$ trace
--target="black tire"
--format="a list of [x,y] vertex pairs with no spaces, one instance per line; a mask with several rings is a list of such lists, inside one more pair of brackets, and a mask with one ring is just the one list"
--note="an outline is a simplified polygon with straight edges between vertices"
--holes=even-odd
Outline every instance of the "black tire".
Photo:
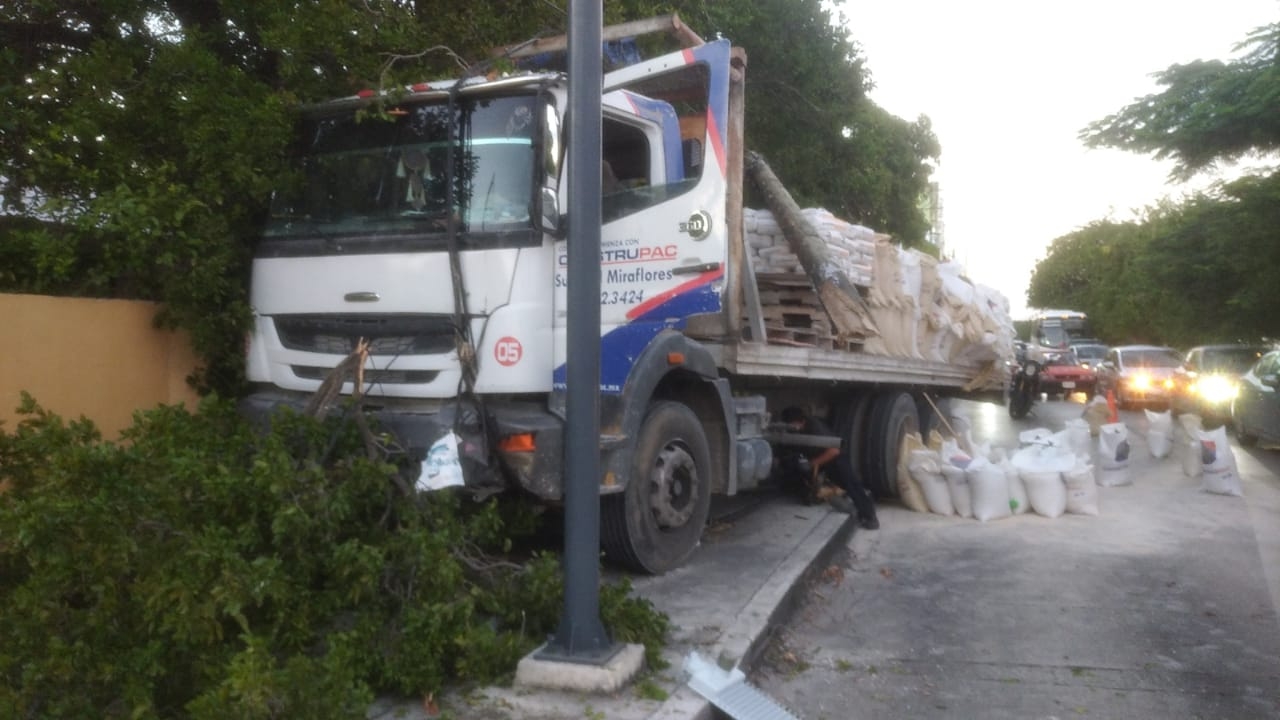
[[697,547],[706,524],[710,503],[712,462],[709,445],[701,422],[689,408],[677,402],[659,401],[649,408],[636,439],[628,484],[623,492],[602,497],[601,513],[601,544],[606,556],[612,561],[638,571],[659,574],[680,566]]
[[868,430],[863,479],[866,487],[879,497],[895,498],[899,495],[895,477],[903,440],[907,434],[918,432],[920,427],[916,401],[909,392],[887,392],[877,396],[872,407],[871,420]]
[[1015,385],[1010,394],[1008,405],[1008,411],[1011,418],[1020,420],[1025,418],[1029,413],[1033,403],[1033,399],[1032,394]]
[[853,397],[842,409],[837,418],[837,426],[843,443],[842,452],[847,453],[853,469],[865,476],[866,453],[869,445],[868,430],[871,420],[871,413],[876,396],[872,393],[863,393]]

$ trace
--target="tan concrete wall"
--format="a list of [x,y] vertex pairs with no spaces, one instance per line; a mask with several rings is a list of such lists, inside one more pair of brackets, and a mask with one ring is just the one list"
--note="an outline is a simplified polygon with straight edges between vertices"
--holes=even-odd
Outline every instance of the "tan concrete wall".
[[132,412],[162,404],[184,403],[194,409],[199,398],[185,381],[199,363],[185,334],[159,330],[152,325],[158,306],[149,302],[0,294],[0,419],[4,431],[11,432],[19,418],[16,412],[22,390],[30,392],[41,406],[68,419],[86,416],[96,423],[106,438],[113,439],[132,423]]

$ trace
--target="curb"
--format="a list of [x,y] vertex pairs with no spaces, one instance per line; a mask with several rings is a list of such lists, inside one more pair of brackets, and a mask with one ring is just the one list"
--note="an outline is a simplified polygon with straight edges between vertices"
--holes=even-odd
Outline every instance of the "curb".
[[[737,667],[745,672],[751,669],[780,626],[792,617],[802,598],[801,590],[823,571],[831,558],[852,537],[856,523],[856,516],[833,512],[820,522],[772,574],[768,583],[754,594],[746,609],[726,632],[726,639],[713,647],[712,658],[722,666]],[[715,713],[710,702],[682,683],[678,691],[672,694],[655,712],[648,716],[650,720],[668,720],[688,718],[699,720],[713,720]]]

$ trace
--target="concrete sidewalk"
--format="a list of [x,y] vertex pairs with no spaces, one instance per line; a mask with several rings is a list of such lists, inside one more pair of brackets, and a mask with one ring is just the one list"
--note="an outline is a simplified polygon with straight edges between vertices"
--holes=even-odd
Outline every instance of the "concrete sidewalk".
[[565,718],[607,718],[611,720],[669,720],[714,717],[710,704],[687,687],[680,666],[691,650],[726,667],[741,666],[749,668],[775,625],[790,611],[799,589],[812,573],[822,572],[831,554],[848,540],[855,524],[851,516],[833,511],[826,506],[804,506],[787,497],[772,497],[726,520],[714,521],[704,534],[702,545],[685,566],[660,577],[632,577],[633,590],[669,616],[672,629],[664,656],[669,665],[665,670],[641,676],[641,684],[612,695],[595,695],[495,686],[464,694],[452,694],[440,699],[441,715],[428,715],[418,702],[379,701],[367,715],[374,720],[424,720],[435,716],[466,720],[557,720]]

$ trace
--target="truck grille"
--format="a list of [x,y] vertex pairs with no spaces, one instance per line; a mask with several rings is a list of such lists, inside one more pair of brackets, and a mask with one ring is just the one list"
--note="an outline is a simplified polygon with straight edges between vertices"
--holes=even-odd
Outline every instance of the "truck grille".
[[[363,380],[366,385],[387,384],[424,384],[433,382],[438,375],[438,371],[430,370],[387,370],[365,369],[363,373]],[[294,365],[290,368],[296,376],[303,379],[321,381],[325,380],[329,374],[333,372],[333,368]]]
[[283,346],[291,350],[337,355],[347,355],[354,351],[361,337],[370,342],[370,354],[377,356],[403,356],[440,354],[452,351],[456,346],[452,317],[435,315],[291,315],[272,318]]

